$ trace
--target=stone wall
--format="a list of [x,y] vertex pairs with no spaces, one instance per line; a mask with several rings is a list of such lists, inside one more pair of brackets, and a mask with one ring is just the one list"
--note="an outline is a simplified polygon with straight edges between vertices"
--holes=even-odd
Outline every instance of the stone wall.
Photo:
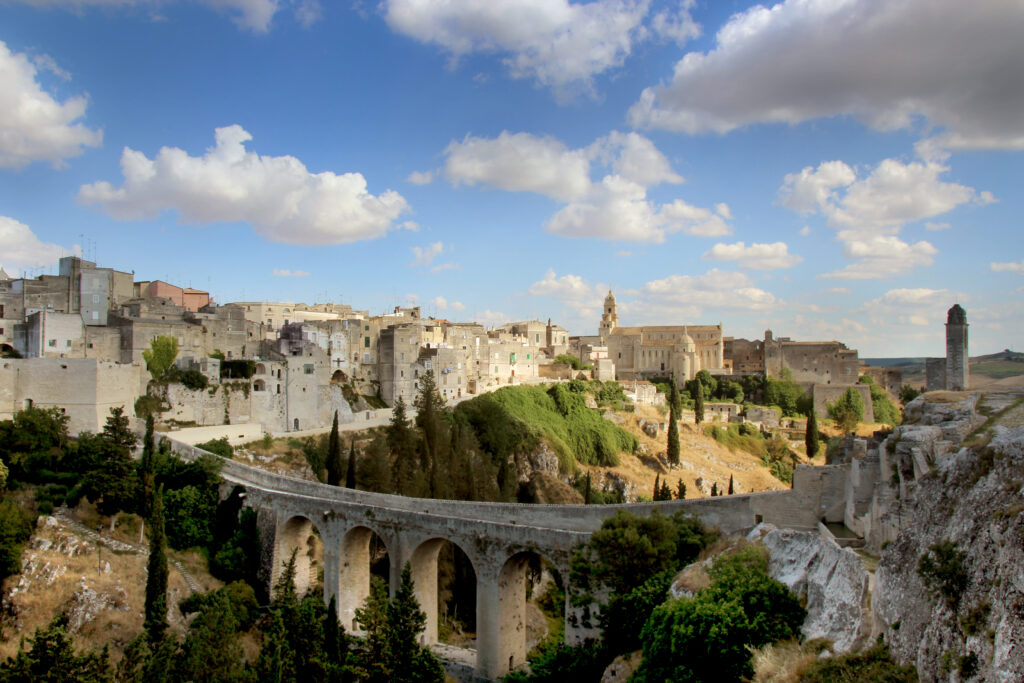
[[822,416],[828,416],[827,403],[833,403],[841,397],[848,389],[852,388],[860,394],[864,403],[864,409],[863,422],[874,423],[873,405],[870,394],[870,389],[867,385],[859,384],[844,386],[813,384],[812,393],[815,411]]
[[160,419],[164,421],[173,420],[186,423],[192,422],[200,426],[207,426],[250,422],[253,418],[251,392],[245,389],[238,383],[221,385],[213,384],[208,389],[192,390],[177,382],[166,385],[165,397],[171,409],[161,414]]

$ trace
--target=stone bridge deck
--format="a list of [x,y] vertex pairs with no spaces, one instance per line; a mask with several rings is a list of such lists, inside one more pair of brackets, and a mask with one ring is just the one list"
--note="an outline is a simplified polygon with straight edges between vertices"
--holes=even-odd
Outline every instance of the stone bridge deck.
[[[397,587],[403,565],[411,566],[417,597],[428,619],[423,642],[437,643],[437,556],[446,541],[458,546],[471,562],[477,582],[477,676],[494,679],[525,663],[525,586],[527,567],[539,557],[548,561],[568,588],[573,583],[569,568],[571,552],[621,508],[644,516],[656,510],[667,515],[681,509],[728,533],[746,530],[763,520],[784,527],[815,529],[841,484],[842,472],[833,467],[799,467],[791,490],[678,501],[616,505],[553,505],[471,502],[412,498],[340,488],[271,473],[233,461],[225,461],[221,475],[228,482],[246,487],[247,505],[257,510],[263,546],[263,576],[273,587],[283,562],[296,552],[297,588],[302,592],[315,583],[314,538],[317,534],[323,545],[324,599],[337,598],[339,620],[349,631],[356,632],[355,611],[369,594],[371,539],[376,535],[389,555],[391,591]],[[576,642],[597,634],[581,625],[579,612],[569,605],[566,589],[566,642]],[[172,450],[190,460],[204,451],[171,439]]]

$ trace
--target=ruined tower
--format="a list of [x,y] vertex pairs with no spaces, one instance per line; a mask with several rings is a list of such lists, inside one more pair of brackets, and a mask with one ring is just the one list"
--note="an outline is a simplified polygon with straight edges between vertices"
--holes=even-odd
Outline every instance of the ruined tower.
[[606,342],[611,333],[618,325],[617,304],[615,298],[610,289],[604,301],[604,308],[599,329],[599,335],[603,343]]
[[965,310],[958,304],[954,304],[948,311],[946,327],[946,376],[945,386],[947,390],[960,391],[968,390],[969,384],[968,327]]

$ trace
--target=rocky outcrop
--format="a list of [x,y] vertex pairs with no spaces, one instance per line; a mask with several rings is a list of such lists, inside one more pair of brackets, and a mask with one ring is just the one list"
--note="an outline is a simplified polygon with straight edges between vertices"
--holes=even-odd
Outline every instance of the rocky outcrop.
[[769,574],[786,585],[805,602],[807,616],[802,627],[802,634],[807,638],[824,638],[833,642],[833,651],[842,653],[859,649],[867,643],[872,630],[870,606],[870,577],[857,554],[849,548],[842,548],[831,539],[823,537],[820,533],[775,528],[771,525],[763,524],[755,528],[747,539],[760,541],[770,552]]
[[[963,401],[914,405],[908,406],[908,414],[919,421],[912,431],[902,433],[905,441],[914,433],[920,435],[907,450],[895,448],[896,464],[903,486],[899,509],[905,528],[884,548],[877,571],[873,605],[876,633],[882,634],[898,661],[915,664],[923,681],[957,680],[1024,681],[1024,455],[1024,427],[994,427],[994,436],[986,447],[950,449],[944,452],[933,444],[959,442],[975,422],[965,415]],[[954,568],[943,570],[938,579],[927,586],[918,572],[920,559],[941,542],[963,559],[962,589],[958,587]],[[917,477],[918,468],[926,464],[928,468]],[[945,586],[946,596],[935,593]]]

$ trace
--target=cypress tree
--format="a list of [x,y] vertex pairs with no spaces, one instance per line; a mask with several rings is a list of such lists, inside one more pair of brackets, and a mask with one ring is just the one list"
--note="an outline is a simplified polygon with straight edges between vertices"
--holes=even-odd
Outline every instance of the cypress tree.
[[711,497],[715,497],[719,495],[718,489],[717,482],[713,482],[711,490]]
[[347,488],[354,489],[356,488],[356,461],[355,440],[353,437],[350,447],[350,452],[346,472],[346,480],[345,485]]
[[733,495],[734,493],[734,478],[732,474],[730,474],[730,478],[728,488],[728,495]]
[[155,468],[154,458],[155,454],[154,421],[152,414],[146,416],[146,429],[143,444],[143,449],[139,467],[140,481],[140,489],[139,506],[141,517],[148,520],[152,513],[152,505],[154,494]]
[[679,394],[674,379],[670,381],[669,406],[669,421],[667,451],[667,459],[672,464],[678,464],[680,461],[680,443],[678,426]]
[[589,471],[587,471],[586,476],[585,483],[584,500],[584,504],[590,505],[591,501],[591,475]]
[[677,485],[676,500],[682,500],[686,498],[686,486],[682,479],[679,479]]
[[694,399],[695,421],[698,425],[704,421],[704,402],[703,389],[701,383],[696,383],[696,387],[694,393]]
[[672,500],[672,495],[671,490],[668,484],[667,479],[662,482],[660,496],[660,500],[664,501],[668,501]]
[[338,412],[335,411],[333,419],[332,428],[329,437],[329,442],[327,458],[327,484],[334,486],[340,486],[342,477],[342,462],[341,449],[338,424]]
[[148,573],[146,586],[144,627],[151,645],[161,641],[168,626],[167,617],[167,595],[168,573],[162,497],[164,488],[161,486],[153,498],[150,525],[150,549],[147,569]]
[[805,437],[805,445],[808,458],[813,458],[818,451],[820,446],[819,437],[819,433],[816,416],[816,412],[813,408],[809,411]]
[[653,487],[653,491],[652,500],[656,501],[660,500],[660,494],[661,490],[660,485],[660,474],[656,474],[656,479]]

